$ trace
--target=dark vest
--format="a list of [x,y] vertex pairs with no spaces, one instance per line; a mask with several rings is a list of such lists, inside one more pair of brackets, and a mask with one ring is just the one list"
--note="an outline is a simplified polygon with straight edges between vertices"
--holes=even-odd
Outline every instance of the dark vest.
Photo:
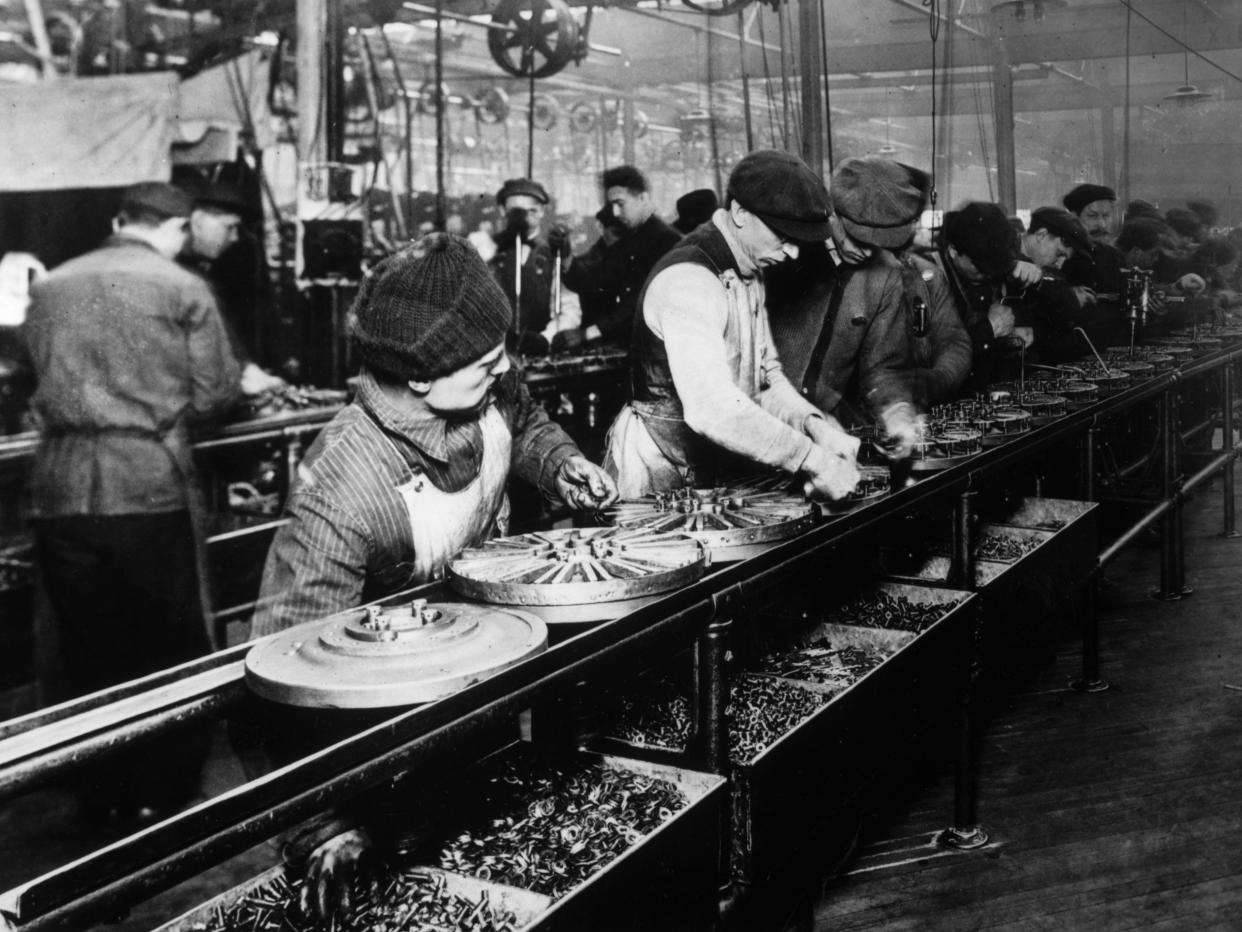
[[685,425],[683,408],[674,383],[664,342],[647,325],[643,314],[648,286],[658,273],[675,264],[688,263],[703,266],[719,277],[729,270],[740,271],[724,236],[713,224],[704,224],[685,237],[654,266],[640,294],[633,324],[630,358],[630,395],[633,407],[663,454],[676,465],[702,471],[712,461],[723,455],[721,450]]

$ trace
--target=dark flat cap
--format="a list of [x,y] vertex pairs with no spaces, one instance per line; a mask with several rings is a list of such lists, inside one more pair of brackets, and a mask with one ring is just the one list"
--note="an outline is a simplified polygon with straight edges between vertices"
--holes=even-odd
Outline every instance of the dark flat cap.
[[731,172],[727,190],[730,197],[776,232],[793,240],[805,242],[825,241],[830,234],[828,193],[823,181],[797,156],[780,150],[764,149],[751,152],[741,159]]
[[1196,212],[1183,208],[1171,208],[1165,212],[1164,221],[1179,234],[1196,240],[1202,233],[1202,222]]
[[182,217],[188,218],[192,210],[192,199],[186,192],[170,184],[159,182],[143,182],[131,186],[124,192],[120,207],[121,211],[134,212],[140,211],[156,214],[165,218]]
[[1117,197],[1116,192],[1111,188],[1103,185],[1088,183],[1078,185],[1063,197],[1063,203],[1066,209],[1075,214],[1079,214],[1091,203],[1102,200],[1116,201]]
[[1041,207],[1032,212],[1027,232],[1034,233],[1042,229],[1063,240],[1065,244],[1080,254],[1089,254],[1091,250],[1090,240],[1083,226],[1071,212],[1055,207]]
[[710,218],[719,205],[715,190],[706,188],[692,191],[680,197],[676,202],[677,218],[671,226],[684,234],[690,232]]
[[1133,219],[1144,218],[1163,219],[1158,208],[1150,202],[1142,199],[1132,199],[1126,206],[1123,216],[1123,223]]
[[208,208],[237,215],[247,219],[256,219],[260,213],[256,205],[247,199],[243,191],[239,186],[228,183],[209,184],[205,183],[191,189],[194,208]]
[[497,203],[502,204],[508,197],[522,195],[529,196],[544,204],[549,203],[549,196],[545,188],[537,182],[526,178],[515,178],[506,180],[496,195]]
[[866,245],[894,249],[904,246],[913,238],[930,190],[930,176],[917,168],[877,156],[849,158],[840,163],[832,174],[830,194],[833,209],[850,237]]
[[1115,245],[1124,252],[1134,248],[1148,250],[1161,247],[1171,229],[1159,217],[1138,217],[1124,221]]
[[1007,277],[1018,259],[1017,232],[1010,224],[1005,212],[996,204],[976,201],[967,203],[957,210],[945,214],[942,231],[946,241],[958,251],[968,257],[984,275],[996,279]]
[[1219,212],[1213,204],[1204,200],[1191,200],[1187,202],[1187,207],[1198,216],[1205,227],[1215,227],[1219,219]]

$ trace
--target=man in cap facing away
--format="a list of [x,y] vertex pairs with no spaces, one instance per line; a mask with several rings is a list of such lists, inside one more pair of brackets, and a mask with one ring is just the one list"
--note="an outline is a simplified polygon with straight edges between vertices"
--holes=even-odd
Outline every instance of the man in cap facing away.
[[828,199],[823,184],[798,157],[775,150],[758,150],[741,159],[730,175],[725,205],[656,264],[639,297],[630,361],[631,400],[610,429],[605,467],[617,478],[621,494],[628,498],[711,482],[764,465],[804,477],[813,496],[837,499],[849,493],[857,483],[856,441],[797,392],[783,373],[770,333],[762,272],[797,257],[803,244],[828,237]]
[[[912,338],[919,327],[907,313],[904,271],[890,251],[906,248],[916,232],[930,185],[929,175],[914,168],[876,156],[844,160],[834,172],[829,190],[832,208],[829,239],[806,249],[786,282],[784,267],[771,275],[773,291],[779,291],[770,304],[774,337],[788,378],[820,409],[852,421],[871,420],[880,426],[887,437],[889,455],[898,460],[909,456],[916,437],[915,382],[925,389],[928,380],[946,382],[936,393],[952,391],[965,377],[970,359],[968,339],[951,305],[924,306],[923,337],[934,328],[939,341],[926,359],[912,360]],[[927,370],[944,366],[933,375]]]
[[252,633],[258,637],[438,578],[455,555],[504,529],[507,520],[506,483],[513,473],[575,509],[591,510],[615,499],[615,485],[531,399],[504,351],[511,313],[505,295],[474,248],[464,238],[434,232],[375,266],[364,281],[350,314],[350,332],[362,365],[356,398],[322,430],[299,468],[299,480],[285,506],[289,522],[278,531],[269,552]]
[[[192,201],[184,192],[164,183],[142,183],[125,191],[112,236],[98,249],[61,265],[34,286],[23,338],[38,383],[31,402],[42,431],[31,474],[31,506],[39,559],[56,624],[60,666],[52,688],[58,699],[72,698],[185,662],[210,650],[200,589],[194,520],[196,488],[188,430],[189,422],[219,415],[240,398],[239,371],[212,295],[202,280],[173,261],[184,245]],[[128,754],[84,768],[75,776],[86,818],[105,824],[149,820],[194,798],[211,734],[191,728],[140,746],[141,761]]]

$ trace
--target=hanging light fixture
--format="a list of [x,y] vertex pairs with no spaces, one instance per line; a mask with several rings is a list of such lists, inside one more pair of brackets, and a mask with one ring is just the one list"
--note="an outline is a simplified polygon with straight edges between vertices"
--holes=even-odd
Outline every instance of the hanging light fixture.
[[1189,81],[1188,69],[1189,47],[1187,41],[1188,34],[1187,15],[1187,0],[1183,0],[1183,33],[1182,40],[1184,64],[1184,83],[1171,93],[1165,96],[1165,100],[1172,101],[1185,105],[1192,104],[1211,97],[1209,92],[1201,90]]

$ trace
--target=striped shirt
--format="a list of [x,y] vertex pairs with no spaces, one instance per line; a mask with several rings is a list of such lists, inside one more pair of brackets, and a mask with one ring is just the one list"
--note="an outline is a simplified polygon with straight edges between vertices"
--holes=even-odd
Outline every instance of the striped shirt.
[[[395,406],[364,369],[355,399],[326,426],[309,450],[299,470],[301,477],[285,508],[290,521],[278,531],[268,555],[251,636],[258,637],[379,598],[425,580],[415,579],[413,541],[407,509],[397,487],[423,472],[439,490],[456,493],[476,478],[482,461],[482,433],[478,416],[452,421],[429,415],[413,416]],[[513,437],[511,468],[518,476],[554,496],[556,474],[566,459],[580,451],[529,395],[517,372],[510,370],[493,387],[493,398]]]

